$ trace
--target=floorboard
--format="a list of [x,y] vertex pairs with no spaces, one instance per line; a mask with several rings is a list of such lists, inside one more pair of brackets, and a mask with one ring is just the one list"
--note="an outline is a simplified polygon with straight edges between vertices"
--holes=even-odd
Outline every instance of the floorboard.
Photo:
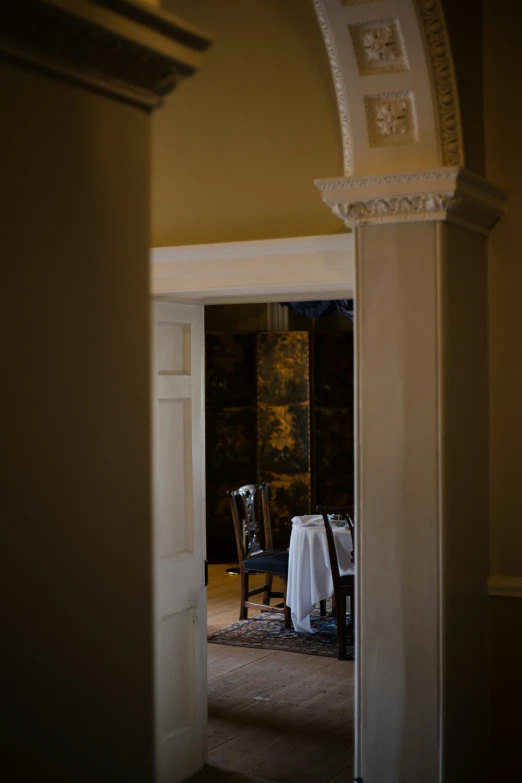
[[[193,782],[262,780],[284,783],[349,783],[353,778],[353,726],[354,662],[286,652],[263,650],[208,644],[209,766]],[[237,622],[239,614],[239,578],[226,574],[226,565],[210,565],[209,570],[208,611],[209,633]],[[252,577],[252,587],[263,584],[263,576]]]

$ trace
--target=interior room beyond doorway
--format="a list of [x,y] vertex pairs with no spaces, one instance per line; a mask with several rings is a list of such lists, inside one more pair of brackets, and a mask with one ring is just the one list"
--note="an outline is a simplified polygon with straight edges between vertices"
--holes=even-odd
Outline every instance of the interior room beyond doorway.
[[[206,422],[207,556],[209,560],[208,636],[237,625],[240,607],[239,577],[229,575],[228,569],[239,564],[227,491],[249,483],[267,482],[275,549],[288,549],[293,516],[314,513],[316,505],[353,506],[353,331],[350,319],[335,312],[317,319],[304,318],[277,303],[205,306],[206,356]],[[334,636],[331,656],[278,649],[278,638],[266,644],[255,639],[252,646],[238,646],[234,643],[208,643],[209,764],[216,769],[283,783],[332,783],[353,778],[353,738],[354,660],[338,661]],[[294,402],[280,406],[276,394],[283,375],[282,382],[296,394]],[[251,589],[264,584],[264,573],[250,578]],[[284,627],[282,615],[270,615],[274,625]],[[284,583],[275,576],[273,590],[282,589]],[[260,613],[249,609],[249,622]]]

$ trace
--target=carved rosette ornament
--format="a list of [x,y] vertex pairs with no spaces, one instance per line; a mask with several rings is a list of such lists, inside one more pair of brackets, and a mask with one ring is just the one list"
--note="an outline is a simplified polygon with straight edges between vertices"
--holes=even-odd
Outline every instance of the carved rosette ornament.
[[[400,158],[404,166],[415,170],[420,165],[465,166],[458,93],[450,44],[442,7],[442,0],[398,0],[376,3],[359,0],[313,0],[330,62],[340,115],[345,176],[375,170],[374,162],[368,152],[368,148],[410,146],[410,150],[401,150]],[[381,154],[382,170],[393,170],[394,162],[392,153]],[[362,107],[366,114],[366,135],[360,114]],[[400,100],[385,97],[404,93]],[[414,17],[418,23],[413,35]],[[374,94],[377,83],[379,94]]]
[[365,96],[364,100],[368,130],[369,141],[370,147],[393,146],[413,143],[417,141],[417,128],[416,115],[413,96],[412,92],[396,92],[387,94]]
[[359,22],[348,25],[360,76],[369,76],[379,74],[385,74],[408,71],[409,67],[399,20],[394,18],[387,20],[373,20],[369,22]]
[[62,80],[71,82],[149,110],[161,105],[163,97],[173,90],[179,82],[198,71],[202,54],[211,42],[202,34],[156,7],[125,0],[15,0],[3,4],[0,13],[0,58]]
[[388,223],[444,220],[487,236],[501,217],[506,193],[492,185],[482,178],[462,168],[456,167],[432,171],[363,178],[348,177],[339,179],[315,181],[322,193],[323,200],[332,210],[350,228],[364,225]]

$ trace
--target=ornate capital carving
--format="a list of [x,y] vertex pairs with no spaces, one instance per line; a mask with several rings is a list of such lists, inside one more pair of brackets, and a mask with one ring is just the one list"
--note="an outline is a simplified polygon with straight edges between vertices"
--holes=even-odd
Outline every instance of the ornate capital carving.
[[349,227],[371,224],[420,221],[434,221],[445,220],[487,236],[500,218],[507,194],[480,177],[462,168],[456,167],[431,171],[364,178],[349,177],[338,179],[317,180],[316,184],[322,192],[323,200],[332,210]]
[[161,104],[162,98],[176,87],[179,82],[197,71],[202,53],[211,43],[204,35],[170,15],[140,0],[24,0],[12,0],[0,10],[0,58],[109,95],[149,110]]

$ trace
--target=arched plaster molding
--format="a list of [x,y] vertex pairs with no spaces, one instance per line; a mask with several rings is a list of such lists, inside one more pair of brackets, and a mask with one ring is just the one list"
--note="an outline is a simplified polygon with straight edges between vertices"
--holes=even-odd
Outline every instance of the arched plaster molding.
[[344,171],[346,177],[353,173],[353,157],[352,134],[348,104],[348,100],[345,88],[344,75],[341,67],[337,48],[327,13],[321,0],[313,0],[319,24],[321,29],[329,60],[335,88],[340,121],[343,151]]
[[449,37],[440,0],[415,0],[425,44],[434,100],[436,104],[436,113],[443,166],[461,166],[465,165],[462,131],[457,86]]
[[449,41],[440,0],[313,0],[329,58],[338,102],[344,157],[344,176],[367,176],[451,166],[464,166],[464,158],[458,95]]

